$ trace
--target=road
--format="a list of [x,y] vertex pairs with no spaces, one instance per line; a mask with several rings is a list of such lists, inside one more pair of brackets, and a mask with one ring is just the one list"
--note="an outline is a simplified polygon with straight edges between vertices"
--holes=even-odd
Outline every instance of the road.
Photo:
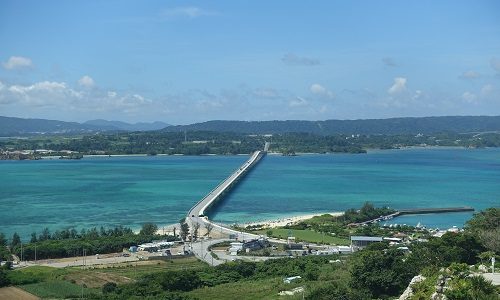
[[212,240],[204,240],[197,242],[191,244],[192,250],[196,257],[212,266],[216,266],[236,259],[240,260],[257,262],[260,261],[264,261],[270,259],[275,259],[281,257],[272,257],[250,256],[233,256],[228,254],[226,250],[214,251],[214,252],[218,258],[214,258],[210,252],[209,247],[215,244],[228,241],[235,241],[228,239],[214,239]]
[[192,229],[195,224],[199,224],[203,228],[210,223],[214,230],[226,235],[235,235],[239,240],[252,239],[260,237],[257,235],[239,232],[228,227],[211,222],[208,218],[203,216],[209,207],[219,199],[223,193],[230,189],[233,184],[234,184],[262,158],[267,153],[263,151],[255,151],[248,160],[215,188],[194,206],[188,211],[187,220]]

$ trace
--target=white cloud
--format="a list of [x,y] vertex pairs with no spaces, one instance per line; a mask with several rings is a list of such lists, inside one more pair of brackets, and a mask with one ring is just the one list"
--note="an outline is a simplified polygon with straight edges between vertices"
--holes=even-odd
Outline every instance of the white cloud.
[[32,85],[27,86],[17,85],[13,85],[9,87],[9,91],[20,94],[25,95],[32,92],[47,92],[52,93],[62,91],[66,89],[66,84],[63,82],[58,82],[42,81],[44,82],[39,82]]
[[334,98],[334,93],[322,86],[322,85],[315,83],[316,84],[312,84],[310,88],[311,93],[324,97],[330,98]]
[[83,87],[88,88],[92,88],[95,84],[94,80],[90,77],[90,76],[86,75],[84,76],[78,80],[78,84]]
[[476,79],[480,77],[481,76],[478,72],[471,70],[470,70],[461,74],[459,77],[465,79]]
[[300,107],[307,106],[309,104],[307,100],[301,97],[297,96],[297,97],[289,102],[289,106],[292,107]]
[[470,92],[467,91],[462,94],[462,98],[465,102],[470,103],[475,103],[477,98],[478,97],[474,94]]
[[407,79],[402,77],[397,77],[395,78],[394,79],[394,83],[388,90],[388,92],[390,95],[394,95],[399,94],[405,91],[406,91],[406,85]]
[[412,100],[417,100],[422,97],[423,94],[421,90],[416,90],[412,98]]
[[17,56],[11,56],[7,61],[3,63],[3,67],[6,69],[10,70],[26,68],[29,68],[33,66],[31,59],[25,57]]
[[141,109],[153,111],[162,108],[154,107],[153,101],[139,94],[119,93],[112,91],[103,91],[96,89],[86,89],[76,90],[70,87],[64,82],[56,82],[44,81],[35,83],[31,85],[15,85],[7,86],[2,83],[0,86],[0,104],[7,105],[16,105],[18,109],[39,107],[37,108],[44,108],[56,107],[61,111],[92,112],[135,113]]
[[214,11],[206,10],[199,7],[193,6],[187,6],[185,7],[178,7],[166,9],[161,13],[161,16],[166,19],[185,18],[193,19],[196,18],[204,16],[210,16],[217,15],[218,13]]

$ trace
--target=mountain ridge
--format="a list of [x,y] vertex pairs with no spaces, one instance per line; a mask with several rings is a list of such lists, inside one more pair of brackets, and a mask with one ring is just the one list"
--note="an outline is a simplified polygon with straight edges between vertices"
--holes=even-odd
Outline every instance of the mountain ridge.
[[458,133],[469,132],[500,131],[500,116],[438,116],[436,117],[410,117],[379,119],[335,120],[313,121],[294,120],[272,121],[226,121],[218,120],[192,124],[188,125],[180,125],[168,127],[162,130],[171,132],[180,131],[203,131],[232,132],[254,134],[280,134],[290,132],[300,132],[324,135],[335,134],[416,134],[420,133],[425,134],[444,132],[454,132]]
[[429,134],[443,132],[453,132],[457,133],[474,132],[500,131],[500,116],[446,116],[424,117],[409,117],[378,119],[336,120],[307,121],[303,120],[246,121],[215,120],[185,125],[170,125],[160,121],[149,123],[141,122],[133,124],[119,121],[109,121],[100,119],[87,121],[83,123],[41,119],[29,119],[0,116],[0,136],[7,136],[36,134],[88,134],[100,132],[137,131],[151,131],[158,130],[168,132],[197,131],[231,132],[249,134],[281,134],[291,132],[307,133],[321,135],[344,134],[385,134],[389,135],[400,134]]
[[143,122],[131,124],[129,123],[118,121],[96,120],[92,120],[82,123],[33,118],[24,118],[0,116],[0,136],[30,135],[49,134],[88,134],[100,132],[138,131],[145,131],[161,129],[171,125],[163,122],[157,122],[147,123]]

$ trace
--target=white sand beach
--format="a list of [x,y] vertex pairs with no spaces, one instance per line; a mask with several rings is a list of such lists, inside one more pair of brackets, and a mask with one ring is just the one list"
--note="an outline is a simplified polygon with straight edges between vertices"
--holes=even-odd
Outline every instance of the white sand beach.
[[323,213],[318,213],[302,215],[291,216],[273,220],[260,221],[241,224],[240,225],[244,227],[251,226],[261,226],[267,228],[272,228],[281,227],[294,224],[304,220],[310,219],[316,216],[320,216],[322,215],[329,214],[333,216],[340,216],[344,214],[343,212],[321,212]]

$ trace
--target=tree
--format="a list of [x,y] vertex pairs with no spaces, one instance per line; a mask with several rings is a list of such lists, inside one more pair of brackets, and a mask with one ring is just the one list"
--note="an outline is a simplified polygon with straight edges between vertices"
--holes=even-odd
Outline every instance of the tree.
[[7,241],[5,236],[4,233],[0,233],[0,247],[5,246],[7,246]]
[[185,241],[189,233],[189,225],[185,222],[185,218],[184,218],[180,220],[180,235],[182,240]]
[[371,298],[367,295],[363,295],[359,293],[355,295],[345,286],[338,283],[334,281],[328,283],[325,285],[321,285],[317,287],[312,288],[310,292],[306,295],[305,299],[312,300],[357,300],[367,299]]
[[193,239],[196,240],[197,240],[198,236],[198,232],[200,227],[200,224],[199,223],[195,223],[193,226]]
[[496,227],[498,228],[491,230],[485,230],[479,233],[480,240],[484,246],[488,249],[492,251],[496,251],[498,252],[500,248],[500,228]]
[[475,214],[466,224],[466,229],[476,232],[478,231],[498,229],[500,225],[500,208],[489,208],[485,210]]
[[208,222],[207,221],[204,225],[204,226],[206,230],[206,234],[209,238],[210,236],[210,234],[214,227],[212,223]]
[[113,282],[107,282],[107,283],[103,285],[102,290],[103,294],[111,293],[115,291],[117,288],[117,284]]
[[481,261],[482,264],[488,264],[488,263],[492,258],[496,256],[494,251],[485,251],[487,252],[482,252],[482,253],[478,255],[478,257]]
[[1,269],[0,270],[0,287],[8,286],[10,283],[10,281],[5,270]]
[[201,286],[202,282],[196,271],[186,270],[174,272],[172,271],[164,272],[157,275],[157,282],[161,285],[164,290],[173,291],[190,291],[195,289]]
[[158,226],[156,224],[152,223],[146,223],[142,225],[142,229],[141,229],[139,234],[142,235],[155,235],[158,230]]
[[21,244],[21,240],[19,235],[18,235],[16,231],[13,235],[11,243],[11,249],[12,249],[20,245]]
[[464,300],[475,299],[494,300],[498,300],[498,295],[495,288],[492,283],[481,276],[473,276],[471,277],[459,278],[451,281],[449,288],[444,291],[446,298],[452,300]]
[[48,227],[44,228],[38,239],[38,240],[42,241],[51,239],[51,237],[49,229],[47,228]]
[[373,294],[374,298],[399,295],[411,280],[418,272],[411,264],[405,262],[405,256],[403,252],[397,249],[389,249],[385,252],[377,250],[376,251],[364,250],[355,254],[354,262],[351,269],[351,285],[356,289],[367,289]]
[[38,241],[36,232],[33,232],[31,235],[30,243],[36,243]]

